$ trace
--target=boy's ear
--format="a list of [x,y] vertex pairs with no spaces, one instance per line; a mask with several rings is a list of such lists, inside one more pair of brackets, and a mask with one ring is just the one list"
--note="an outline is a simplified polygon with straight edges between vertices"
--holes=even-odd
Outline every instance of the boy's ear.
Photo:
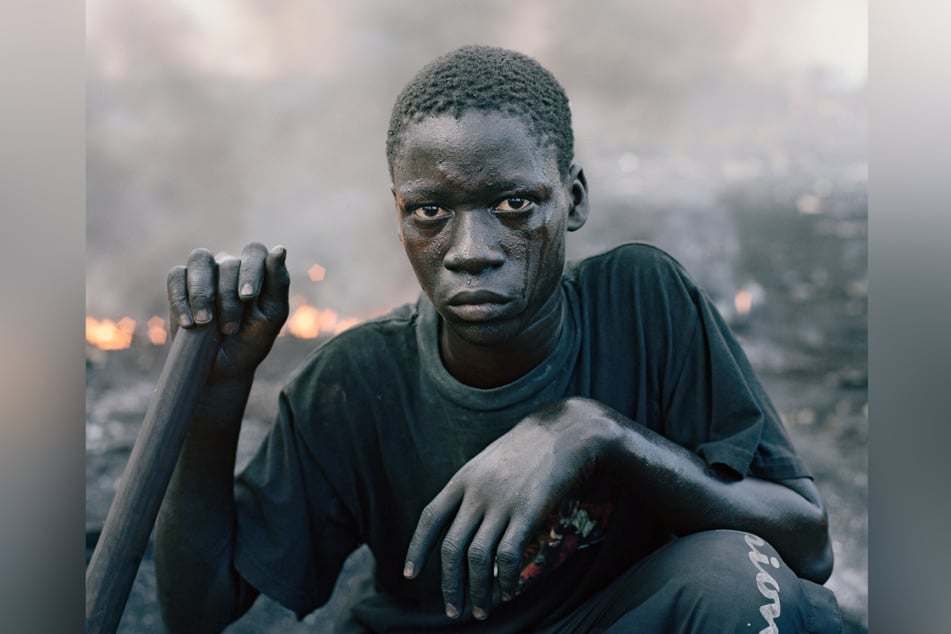
[[[400,211],[399,198],[395,189],[395,184],[391,182],[390,190],[393,197],[394,202],[394,206],[397,213],[397,219],[399,219]],[[404,241],[403,226],[401,222],[398,222],[398,236],[401,243]]]
[[581,228],[585,223],[588,217],[589,208],[588,203],[588,189],[586,177],[580,165],[573,164],[570,169],[569,178],[570,186],[570,190],[569,194],[571,198],[567,224],[567,231],[575,231]]

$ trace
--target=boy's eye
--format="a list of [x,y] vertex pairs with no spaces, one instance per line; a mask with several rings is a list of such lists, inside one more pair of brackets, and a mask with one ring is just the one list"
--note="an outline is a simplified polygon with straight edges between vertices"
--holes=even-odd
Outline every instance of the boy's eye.
[[448,216],[450,212],[436,205],[422,205],[422,206],[415,208],[412,212],[415,217],[425,220],[431,220],[440,219]]
[[519,197],[511,197],[502,201],[495,206],[495,211],[508,212],[528,211],[533,205],[531,201],[525,198]]

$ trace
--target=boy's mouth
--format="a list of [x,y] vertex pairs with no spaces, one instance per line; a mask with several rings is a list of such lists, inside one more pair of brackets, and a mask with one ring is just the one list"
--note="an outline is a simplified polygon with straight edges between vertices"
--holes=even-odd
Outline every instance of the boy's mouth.
[[509,297],[484,289],[467,289],[451,294],[447,303],[447,310],[454,316],[465,321],[485,321],[496,319],[504,314],[512,301]]

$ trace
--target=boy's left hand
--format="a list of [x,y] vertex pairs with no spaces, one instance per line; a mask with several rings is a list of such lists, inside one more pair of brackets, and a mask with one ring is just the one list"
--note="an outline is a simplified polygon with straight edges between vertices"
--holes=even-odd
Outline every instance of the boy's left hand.
[[414,578],[422,568],[444,526],[452,522],[440,549],[442,565],[442,591],[448,617],[458,618],[465,603],[464,593],[467,583],[473,616],[484,620],[493,606],[493,584],[496,565],[501,600],[514,598],[522,565],[522,553],[535,528],[562,499],[592,472],[602,449],[611,439],[615,424],[599,403],[582,398],[568,398],[527,417],[465,464],[427,506],[422,513],[407,553],[404,577]]

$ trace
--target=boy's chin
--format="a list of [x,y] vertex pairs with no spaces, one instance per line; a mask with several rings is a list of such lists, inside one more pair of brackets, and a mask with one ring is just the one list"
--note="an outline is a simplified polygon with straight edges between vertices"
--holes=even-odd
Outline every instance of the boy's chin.
[[502,347],[513,343],[517,340],[518,332],[518,324],[511,320],[489,321],[462,321],[454,319],[450,321],[443,317],[443,328],[448,328],[454,339],[460,340],[472,346],[491,348]]

